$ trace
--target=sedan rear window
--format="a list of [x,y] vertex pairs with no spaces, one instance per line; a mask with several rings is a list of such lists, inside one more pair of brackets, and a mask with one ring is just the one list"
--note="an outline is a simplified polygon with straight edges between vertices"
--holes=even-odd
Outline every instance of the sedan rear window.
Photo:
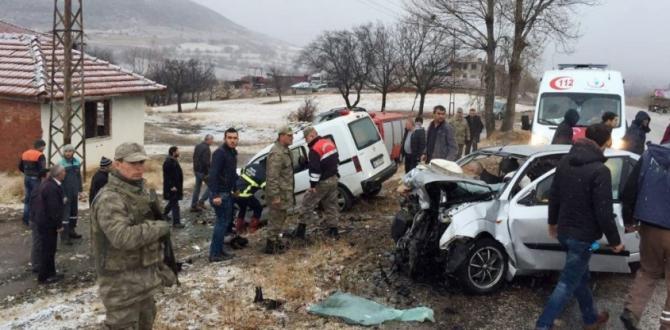
[[381,140],[381,138],[377,129],[369,117],[365,117],[352,122],[348,125],[353,137],[358,150],[361,150]]

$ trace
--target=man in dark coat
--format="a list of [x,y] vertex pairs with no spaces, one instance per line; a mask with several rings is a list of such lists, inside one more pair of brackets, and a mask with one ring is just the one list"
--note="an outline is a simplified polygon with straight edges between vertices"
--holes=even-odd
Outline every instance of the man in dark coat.
[[[622,194],[623,221],[626,226],[626,232],[639,231],[640,241],[640,267],[630,288],[624,304],[624,311],[620,317],[626,329],[636,329],[646,307],[655,290],[658,281],[665,278],[666,286],[670,285],[670,275],[666,269],[670,269],[670,218],[670,205],[667,198],[670,193],[670,145],[658,145],[650,144],[630,174]],[[670,329],[670,297],[668,295],[660,319],[661,329]]]
[[643,111],[639,111],[636,115],[630,126],[627,131],[623,139],[624,141],[624,150],[626,150],[640,155],[644,152],[646,139],[646,134],[650,132],[649,124],[651,119],[647,112]]
[[663,137],[661,141],[661,144],[665,144],[670,142],[670,124],[669,124],[666,129]]
[[209,262],[219,262],[233,258],[235,256],[223,248],[224,240],[233,218],[233,194],[238,175],[237,174],[237,152],[236,148],[239,140],[239,136],[237,130],[233,128],[228,128],[224,134],[224,144],[217,148],[212,157],[212,164],[208,178],[210,191],[210,202],[215,211],[216,219],[210,246],[209,257]]
[[444,106],[440,105],[434,107],[433,114],[433,121],[428,127],[426,141],[426,149],[424,154],[422,157],[422,161],[428,163],[433,159],[445,159],[451,161],[456,161],[458,154],[458,145],[455,140],[453,127],[448,123],[446,121],[446,110]]
[[[206,180],[211,164],[211,151],[210,147],[213,143],[214,139],[211,134],[207,134],[202,142],[195,146],[193,157],[193,167],[195,178],[195,184],[191,204],[191,212],[201,212],[205,207],[204,202],[209,198],[210,190]],[[206,185],[205,192],[200,196],[202,184]]]
[[91,181],[90,189],[89,194],[89,205],[92,205],[93,201],[100,189],[106,185],[108,181],[108,178],[112,163],[111,160],[103,156],[100,162],[100,166],[98,170],[94,175]]
[[421,157],[424,153],[426,144],[426,135],[425,130],[423,127],[423,120],[420,116],[413,119],[408,117],[406,124],[406,127],[401,146],[401,153],[404,158],[405,166],[405,173],[407,173],[417,166]]
[[469,110],[469,114],[466,118],[470,131],[470,140],[466,144],[466,148],[465,155],[469,154],[478,150],[478,143],[480,139],[480,136],[484,128],[484,125],[481,119],[476,110],[473,108]]
[[33,273],[38,273],[42,249],[42,245],[37,226],[37,204],[40,202],[39,197],[41,193],[40,188],[45,181],[48,180],[48,175],[49,169],[44,168],[39,171],[38,177],[40,181],[39,185],[32,189],[30,197],[30,208],[29,221],[32,234],[31,264]]
[[169,154],[163,164],[163,196],[168,202],[164,210],[164,215],[167,216],[171,211],[172,215],[173,227],[178,228],[184,228],[184,226],[180,220],[180,211],[179,202],[183,197],[183,173],[180,165],[178,159],[180,155],[178,148],[175,146],[169,147]]
[[62,275],[57,275],[55,267],[55,256],[57,245],[58,232],[63,230],[63,215],[65,211],[64,205],[65,199],[64,191],[62,187],[62,183],[66,176],[66,170],[60,165],[55,165],[50,170],[50,178],[38,187],[40,194],[36,196],[35,211],[35,218],[36,226],[42,246],[40,254],[40,259],[38,273],[38,282],[42,284],[52,283],[62,279]]
[[573,145],[573,127],[576,126],[580,119],[579,113],[574,109],[569,109],[564,116],[564,120],[558,126],[555,133],[551,144],[564,144]]
[[550,191],[548,212],[549,236],[559,241],[561,245],[567,252],[565,265],[557,284],[536,324],[536,329],[552,329],[555,320],[574,296],[579,303],[586,329],[599,329],[606,324],[609,316],[606,312],[598,313],[590,288],[589,263],[592,253],[591,245],[604,235],[615,254],[624,250],[614,217],[611,175],[609,168],[604,164],[607,160],[603,152],[611,143],[611,129],[603,124],[596,124],[588,127],[585,138],[577,141],[566,156],[562,158],[556,170]]
[[75,231],[78,220],[78,203],[83,191],[83,184],[81,172],[81,161],[75,157],[75,150],[74,146],[70,144],[63,147],[63,152],[64,156],[61,160],[60,165],[65,169],[66,175],[64,181],[62,181],[62,186],[66,199],[63,224],[65,228],[61,234],[63,242],[68,245],[71,245],[71,239],[79,239],[83,237]]

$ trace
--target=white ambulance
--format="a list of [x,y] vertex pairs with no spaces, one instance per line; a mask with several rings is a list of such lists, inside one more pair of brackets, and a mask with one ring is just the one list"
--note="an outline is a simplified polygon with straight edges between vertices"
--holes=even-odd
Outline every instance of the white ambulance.
[[573,140],[584,137],[586,127],[592,124],[600,123],[602,115],[606,112],[613,112],[619,116],[618,126],[613,129],[612,134],[613,148],[620,149],[623,144],[622,139],[626,130],[626,121],[624,87],[624,79],[619,71],[608,70],[607,65],[583,64],[560,64],[558,70],[546,71],[540,83],[537,103],[533,120],[531,143],[535,145],[550,144],[558,125],[562,122],[565,114],[570,109],[576,109],[580,116],[577,126],[573,128]]

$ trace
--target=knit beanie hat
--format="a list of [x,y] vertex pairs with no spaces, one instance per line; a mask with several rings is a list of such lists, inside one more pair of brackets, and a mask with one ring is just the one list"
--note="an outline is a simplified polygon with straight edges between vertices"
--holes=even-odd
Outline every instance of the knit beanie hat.
[[100,161],[100,167],[104,167],[109,166],[112,164],[112,161],[109,159],[103,156]]

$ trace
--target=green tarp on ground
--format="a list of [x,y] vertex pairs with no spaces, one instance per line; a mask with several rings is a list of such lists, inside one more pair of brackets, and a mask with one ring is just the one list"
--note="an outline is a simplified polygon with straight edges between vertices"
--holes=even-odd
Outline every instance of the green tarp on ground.
[[382,305],[373,301],[346,293],[336,292],[320,303],[309,306],[308,311],[311,313],[322,316],[332,316],[340,318],[349,324],[369,326],[378,325],[388,321],[396,321],[411,322],[409,321],[423,322],[428,321],[435,322],[433,309],[425,307],[419,307],[406,310],[399,310]]

